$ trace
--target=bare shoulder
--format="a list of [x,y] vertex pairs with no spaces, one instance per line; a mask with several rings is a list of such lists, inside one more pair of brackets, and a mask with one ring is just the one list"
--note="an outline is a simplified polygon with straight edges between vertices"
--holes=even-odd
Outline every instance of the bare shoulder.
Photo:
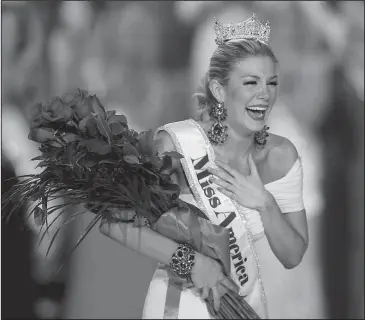
[[270,138],[268,140],[268,148],[269,146],[268,155],[268,161],[269,165],[276,174],[283,177],[289,172],[298,158],[298,153],[296,148],[292,142],[287,138],[274,134],[270,134]]
[[157,144],[159,154],[160,153],[171,151],[176,151],[176,148],[174,143],[169,133],[164,130],[160,130],[156,135],[155,140]]

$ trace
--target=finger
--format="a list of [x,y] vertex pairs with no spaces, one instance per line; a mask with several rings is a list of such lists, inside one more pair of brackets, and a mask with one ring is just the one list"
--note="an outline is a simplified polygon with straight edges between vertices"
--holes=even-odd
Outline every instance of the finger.
[[221,297],[225,295],[226,294],[228,290],[227,290],[226,286],[221,283],[219,283],[218,286],[218,290],[219,294]]
[[251,176],[259,177],[259,176],[258,172],[257,167],[253,159],[252,153],[250,153],[248,158],[249,162],[249,166],[251,174]]
[[201,290],[195,286],[191,286],[193,287],[189,287],[189,289],[193,294],[197,296],[201,296]]
[[215,286],[211,288],[213,296],[214,306],[215,311],[218,312],[220,307],[220,297],[217,286]]
[[235,194],[232,192],[227,190],[220,187],[218,187],[217,190],[231,199],[235,200]]
[[232,192],[236,191],[234,190],[234,186],[231,184],[223,180],[217,178],[213,178],[212,181],[212,182],[221,187],[231,192]]
[[106,218],[103,218],[100,223],[99,228],[100,232],[105,235],[107,235],[110,231],[110,225],[107,220]]
[[233,185],[235,183],[235,179],[230,175],[226,172],[222,170],[211,168],[209,168],[208,171],[215,176],[223,180],[224,180]]
[[201,299],[202,299],[204,300],[208,298],[209,294],[209,289],[208,287],[204,287],[202,288]]
[[224,280],[222,280],[220,284],[226,288],[234,292],[238,292],[239,288],[232,280],[226,277]]

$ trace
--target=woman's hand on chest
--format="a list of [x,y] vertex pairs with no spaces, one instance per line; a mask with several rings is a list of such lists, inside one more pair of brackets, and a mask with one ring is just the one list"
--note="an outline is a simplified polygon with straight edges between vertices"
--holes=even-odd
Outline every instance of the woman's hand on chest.
[[[216,159],[216,163],[219,168],[218,169],[210,168],[208,171],[214,175],[213,182],[219,186],[218,190],[230,198],[236,201],[243,206],[255,210],[262,210],[266,207],[267,203],[270,199],[269,195],[262,182],[255,163],[251,154],[249,154],[247,167],[240,165],[240,171],[239,171],[226,163]],[[247,174],[242,173],[244,170]]]

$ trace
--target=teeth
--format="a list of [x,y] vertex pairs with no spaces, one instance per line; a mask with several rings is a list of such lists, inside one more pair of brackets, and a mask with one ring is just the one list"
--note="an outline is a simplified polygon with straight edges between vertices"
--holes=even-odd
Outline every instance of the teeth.
[[266,108],[254,107],[247,107],[248,110],[259,111],[266,111]]

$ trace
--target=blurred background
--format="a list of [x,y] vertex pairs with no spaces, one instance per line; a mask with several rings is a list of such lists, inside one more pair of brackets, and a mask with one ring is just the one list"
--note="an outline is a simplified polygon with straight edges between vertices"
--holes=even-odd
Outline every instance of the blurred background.
[[[290,273],[285,285],[301,299],[299,292],[310,292],[313,301],[303,301],[303,310],[282,310],[286,295],[278,295],[272,315],[284,318],[340,318],[364,318],[364,239],[363,176],[364,140],[364,1],[170,1],[92,1],[1,1],[2,115],[2,193],[11,186],[4,178],[36,172],[35,164],[28,160],[38,155],[37,145],[27,139],[30,109],[33,104],[77,87],[96,93],[108,111],[114,109],[126,115],[132,128],[136,130],[152,129],[169,122],[184,120],[195,115],[196,107],[191,97],[208,67],[210,57],[216,47],[212,29],[214,16],[224,23],[245,21],[254,11],[260,21],[269,21],[271,25],[271,45],[280,63],[280,93],[270,119],[270,131],[287,137],[296,145],[304,166],[304,200],[308,215],[310,239],[309,247],[301,265]],[[49,256],[44,255],[51,235],[39,246],[37,229],[32,220],[25,222],[30,228],[19,228],[26,219],[18,219],[7,225],[2,224],[2,318],[141,318],[144,300],[156,263],[129,250],[101,235],[97,228],[89,234],[62,272],[55,276],[65,251],[73,245],[91,217],[86,216],[64,230]],[[307,270],[305,279],[296,279],[299,268]]]

